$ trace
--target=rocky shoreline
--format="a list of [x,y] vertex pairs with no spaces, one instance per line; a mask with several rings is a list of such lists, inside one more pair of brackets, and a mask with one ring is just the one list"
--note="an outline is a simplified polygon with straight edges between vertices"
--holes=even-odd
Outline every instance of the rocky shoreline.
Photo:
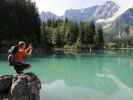
[[0,76],[0,100],[40,100],[40,96],[41,82],[37,76],[33,73],[24,73],[26,74],[16,75],[6,75]]

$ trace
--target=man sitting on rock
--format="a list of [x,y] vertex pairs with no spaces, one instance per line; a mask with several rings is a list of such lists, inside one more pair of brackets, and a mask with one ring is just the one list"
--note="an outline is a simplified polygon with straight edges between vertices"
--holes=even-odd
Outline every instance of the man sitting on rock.
[[22,74],[24,69],[26,69],[30,67],[32,66],[29,64],[24,63],[24,61],[25,57],[31,55],[32,51],[32,47],[30,43],[29,45],[26,49],[26,43],[24,41],[20,41],[16,47],[16,52],[12,62],[11,65],[14,66],[14,70],[15,69],[17,74]]

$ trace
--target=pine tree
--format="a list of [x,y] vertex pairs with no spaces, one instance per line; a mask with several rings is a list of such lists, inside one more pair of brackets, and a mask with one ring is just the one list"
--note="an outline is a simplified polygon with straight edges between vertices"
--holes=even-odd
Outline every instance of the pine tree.
[[99,26],[97,33],[98,33],[97,41],[98,43],[97,42],[98,46],[98,47],[102,48],[104,46],[104,42],[103,31],[102,26]]

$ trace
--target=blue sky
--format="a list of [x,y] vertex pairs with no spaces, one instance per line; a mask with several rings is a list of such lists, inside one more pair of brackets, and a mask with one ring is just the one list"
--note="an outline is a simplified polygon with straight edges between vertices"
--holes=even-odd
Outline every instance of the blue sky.
[[[44,11],[48,12],[46,11],[49,11],[56,14],[60,16],[64,14],[64,12],[68,9],[74,9],[85,8],[95,5],[99,4],[98,5],[102,4],[108,0],[32,0],[35,1],[38,8],[40,12]],[[124,10],[130,7],[133,7],[133,0],[111,0],[113,1],[121,7],[121,10]]]

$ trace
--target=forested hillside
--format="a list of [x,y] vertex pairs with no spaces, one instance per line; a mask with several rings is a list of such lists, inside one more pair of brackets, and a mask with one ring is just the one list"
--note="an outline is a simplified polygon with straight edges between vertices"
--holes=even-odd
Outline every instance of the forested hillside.
[[6,48],[11,45],[15,42],[19,41],[20,40],[24,40],[28,42],[32,42],[35,45],[41,41],[40,25],[40,21],[37,9],[34,3],[29,0],[0,0],[0,49],[1,47],[0,51],[7,50],[4,48]]
[[38,52],[43,51],[48,51],[55,48],[59,48],[76,49],[88,49],[92,48],[95,49],[99,48],[103,48],[104,43],[102,27],[100,27],[96,30],[94,21],[86,22],[82,22],[78,23],[71,21],[67,19],[63,20],[59,19],[60,20],[48,20],[47,22],[41,23],[40,20],[37,8],[35,3],[30,1],[31,0],[0,0],[0,52],[7,52],[11,45],[15,45],[18,41],[22,40],[27,42],[28,43],[32,43],[34,47],[34,50],[37,50]]
[[51,45],[55,48],[73,48],[77,49],[88,48],[103,48],[104,42],[103,36],[103,32],[102,27],[98,27],[98,29],[96,30],[94,21],[88,22],[82,22],[78,23],[67,20],[69,19],[62,20],[58,19],[60,20],[48,20],[47,22],[43,23],[41,28],[42,32],[42,36],[44,40],[47,44]]

